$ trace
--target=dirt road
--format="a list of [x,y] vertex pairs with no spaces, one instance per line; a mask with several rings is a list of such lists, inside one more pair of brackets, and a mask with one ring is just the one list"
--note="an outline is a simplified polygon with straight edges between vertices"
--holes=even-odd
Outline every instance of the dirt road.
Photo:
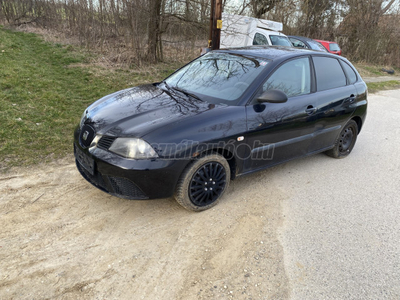
[[233,182],[225,199],[216,208],[200,213],[194,213],[184,210],[172,199],[145,201],[129,201],[110,196],[94,188],[79,176],[72,157],[56,164],[26,169],[15,170],[0,177],[0,299],[232,299],[282,299],[288,297],[288,285],[284,269],[282,248],[277,238],[277,230],[282,221],[280,201],[286,197],[285,193],[268,181],[268,176],[258,173]]
[[400,205],[398,183],[400,179],[400,160],[398,155],[400,128],[397,121],[400,111],[400,90],[370,95],[367,121],[350,156],[338,161],[322,154],[294,161],[251,175],[239,178],[232,182],[227,194],[215,208],[201,213],[187,212],[172,199],[145,201],[132,201],[116,198],[99,191],[80,177],[70,157],[56,163],[27,169],[15,169],[6,174],[0,174],[0,299],[244,299],[399,299],[400,227],[398,220]]
[[376,82],[393,81],[393,80],[400,81],[400,76],[387,75],[387,76],[368,77],[363,77],[363,80],[367,83]]

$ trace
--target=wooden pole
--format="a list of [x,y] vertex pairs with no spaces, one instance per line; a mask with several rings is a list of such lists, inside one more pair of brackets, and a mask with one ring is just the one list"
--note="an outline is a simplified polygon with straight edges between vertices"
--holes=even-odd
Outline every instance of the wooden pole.
[[208,48],[212,48],[213,30],[213,23],[215,11],[215,4],[216,0],[211,0],[210,18],[210,24],[209,35],[208,44]]
[[214,22],[214,26],[213,43],[212,41],[213,46],[212,48],[213,50],[221,48],[220,47],[220,37],[222,26],[222,0],[214,0],[216,1],[215,14]]
[[211,0],[211,5],[210,26],[210,31],[209,36],[208,47],[212,49],[210,50],[215,50],[220,48],[220,36],[222,25],[222,0]]

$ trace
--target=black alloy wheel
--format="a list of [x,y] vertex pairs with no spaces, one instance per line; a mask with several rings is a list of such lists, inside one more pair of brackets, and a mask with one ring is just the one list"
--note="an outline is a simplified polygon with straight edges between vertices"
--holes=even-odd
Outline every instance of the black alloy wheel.
[[179,181],[178,182],[175,194],[175,198],[180,205],[189,210],[196,211],[202,211],[210,208],[216,205],[228,187],[230,180],[230,169],[229,164],[225,158],[221,155],[216,153],[212,153],[199,158],[193,161],[183,172]]
[[206,206],[212,203],[218,199],[224,190],[226,183],[226,170],[220,163],[216,162],[210,162],[200,167],[193,176],[189,188],[189,197],[193,204],[197,206]]

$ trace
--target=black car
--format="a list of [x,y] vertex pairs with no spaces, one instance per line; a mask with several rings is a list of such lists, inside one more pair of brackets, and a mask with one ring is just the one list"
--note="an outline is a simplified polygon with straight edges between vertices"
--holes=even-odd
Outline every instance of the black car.
[[173,196],[186,209],[198,211],[207,209],[215,205],[227,188],[231,179],[260,170],[297,158],[321,152],[336,158],[345,157],[351,152],[366,118],[367,104],[367,87],[351,63],[343,57],[321,52],[278,46],[255,46],[246,48],[212,51],[196,59],[177,71],[161,82],[130,88],[107,96],[95,102],[85,110],[74,135],[74,150],[77,167],[84,178],[100,189],[113,195],[128,199],[140,199],[161,198]]
[[328,52],[324,46],[319,42],[315,40],[306,37],[296,36],[288,36],[289,40],[290,40],[294,47],[301,48],[316,50],[326,52]]

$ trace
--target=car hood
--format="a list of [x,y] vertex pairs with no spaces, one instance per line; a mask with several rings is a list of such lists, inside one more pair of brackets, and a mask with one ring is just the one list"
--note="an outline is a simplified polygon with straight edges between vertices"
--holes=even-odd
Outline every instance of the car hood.
[[179,93],[169,92],[162,89],[153,84],[149,84],[120,91],[105,97],[93,103],[87,110],[85,124],[89,124],[95,129],[97,133],[102,135],[142,137],[150,132],[171,123],[176,122],[189,116],[198,114],[215,108],[219,105],[210,104],[194,98],[184,96]]

